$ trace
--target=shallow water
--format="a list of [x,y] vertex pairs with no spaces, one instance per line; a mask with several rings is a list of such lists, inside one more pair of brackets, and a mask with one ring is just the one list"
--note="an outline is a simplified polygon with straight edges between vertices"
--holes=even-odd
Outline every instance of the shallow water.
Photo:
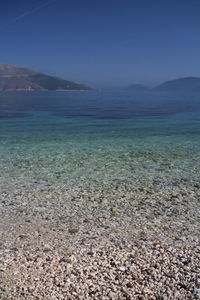
[[[164,295],[168,298],[192,299],[198,292],[197,280],[198,274],[199,227],[200,223],[199,212],[200,185],[199,180],[200,156],[200,112],[196,100],[192,102],[173,98],[168,95],[149,95],[143,98],[125,91],[117,93],[85,92],[36,92],[0,93],[0,263],[2,288],[0,291],[3,299],[31,299],[35,296],[48,298],[56,295],[61,298],[72,295],[71,290],[82,291],[84,295],[95,298],[97,294],[95,284],[99,287],[99,281],[109,292],[114,285],[113,293],[108,297],[135,297],[147,294],[158,298]],[[153,281],[160,282],[151,291]],[[147,290],[148,281],[152,284]]]
[[39,180],[55,182],[78,182],[82,181],[88,184],[95,182],[111,182],[115,180],[129,181],[137,185],[152,184],[152,182],[160,183],[182,181],[192,185],[197,184],[199,180],[200,154],[200,110],[197,104],[191,106],[191,102],[169,99],[165,97],[148,99],[137,97],[126,91],[118,92],[98,92],[91,92],[1,92],[0,97],[0,176],[1,180]]

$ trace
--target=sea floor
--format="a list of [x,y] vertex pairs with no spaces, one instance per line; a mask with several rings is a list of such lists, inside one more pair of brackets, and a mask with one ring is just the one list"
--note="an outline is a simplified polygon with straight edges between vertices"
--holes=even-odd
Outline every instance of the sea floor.
[[[121,120],[79,120],[54,117],[50,119],[48,113],[37,113],[35,116],[25,119],[3,121],[0,134],[1,141],[0,148],[0,231],[1,235],[0,246],[0,299],[156,299],[200,299],[200,248],[199,241],[200,223],[199,210],[200,188],[199,172],[200,168],[200,141],[196,123],[189,126],[190,122],[180,116],[169,119],[156,119],[157,128],[155,131],[155,119]],[[199,122],[200,118],[194,119]],[[5,133],[3,127],[7,128]]]

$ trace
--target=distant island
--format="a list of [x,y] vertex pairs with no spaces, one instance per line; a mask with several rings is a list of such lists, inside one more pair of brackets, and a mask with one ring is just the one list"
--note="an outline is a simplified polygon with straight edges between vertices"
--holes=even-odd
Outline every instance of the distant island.
[[32,70],[8,64],[0,63],[0,90],[7,91],[23,91],[46,90],[78,90],[76,91],[83,90],[92,90],[85,85],[66,80],[56,77],[48,75]]
[[140,84],[135,84],[130,86],[125,89],[127,89],[134,92],[139,92],[156,91],[160,92],[179,93],[200,93],[200,78],[196,77],[182,77],[184,78],[179,78],[174,80],[170,80],[163,83],[153,88],[150,88]]
[[173,92],[200,92],[200,78],[196,77],[183,77],[185,78],[180,78],[173,80],[167,81],[154,88],[154,89],[158,91]]

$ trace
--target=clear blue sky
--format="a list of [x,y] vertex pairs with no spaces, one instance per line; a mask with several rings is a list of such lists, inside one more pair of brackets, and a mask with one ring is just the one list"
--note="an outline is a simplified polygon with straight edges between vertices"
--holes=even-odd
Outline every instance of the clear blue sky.
[[134,83],[156,84],[166,80],[184,76],[200,76],[200,0],[55,0],[47,4],[48,0],[36,0],[32,1],[24,0],[1,0],[0,5],[0,61],[7,63],[28,67],[36,70],[63,77],[63,78],[89,84],[95,87],[124,86]]

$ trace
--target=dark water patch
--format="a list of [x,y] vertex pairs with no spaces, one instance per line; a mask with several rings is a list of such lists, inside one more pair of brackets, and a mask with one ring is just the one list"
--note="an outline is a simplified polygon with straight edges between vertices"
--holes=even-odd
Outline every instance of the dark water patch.
[[[144,95],[140,94],[136,95],[126,91],[110,92],[99,92],[95,91],[85,92],[46,92],[0,92],[0,112],[1,116],[11,118],[12,114],[5,114],[4,111],[11,111],[13,114],[19,112],[45,111],[50,112],[57,116],[69,118],[70,117],[87,117],[103,119],[123,119],[135,117],[144,117],[149,116],[156,117],[160,117],[182,112],[195,111],[200,111],[200,100],[195,97],[184,97],[184,95],[177,97],[177,95],[165,95],[157,93],[153,94],[154,95],[148,93]],[[16,115],[20,117],[20,113]],[[24,117],[23,113],[21,117]]]
[[7,119],[24,118],[31,117],[31,115],[26,113],[18,113],[14,112],[16,113],[8,112],[2,112],[1,110],[0,115],[0,119]]

